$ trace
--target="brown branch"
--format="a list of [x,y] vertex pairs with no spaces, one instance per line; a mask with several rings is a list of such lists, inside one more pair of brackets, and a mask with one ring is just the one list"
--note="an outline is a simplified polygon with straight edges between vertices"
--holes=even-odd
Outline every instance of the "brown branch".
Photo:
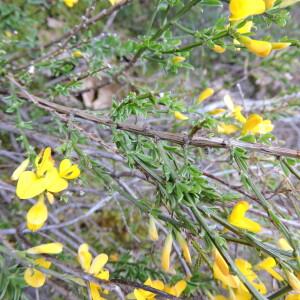
[[[60,53],[66,46],[67,44],[72,38],[74,36],[84,29],[85,29],[89,26],[94,24],[101,19],[111,15],[116,11],[130,2],[130,0],[124,0],[119,3],[106,9],[104,9],[99,13],[93,17],[89,17],[94,7],[93,6],[87,9],[86,16],[83,18],[81,23],[72,29],[56,39],[45,45],[43,48],[44,49],[48,48],[58,43],[57,47],[45,54],[39,57],[32,62],[15,69],[14,71],[19,71],[28,68],[29,66],[56,55]],[[40,48],[38,47],[31,50],[39,50]],[[16,58],[12,57],[9,62]],[[21,56],[17,58],[23,57]]]
[[[162,298],[174,300],[179,300],[183,298],[174,296],[165,292],[140,283],[134,282],[128,280],[120,279],[114,279],[104,280],[100,279],[77,268],[64,264],[59,260],[48,255],[43,255],[46,259],[52,263],[61,270],[63,274],[58,273],[58,272],[43,268],[39,266],[33,266],[37,269],[47,274],[52,275],[61,279],[66,279],[66,275],[70,275],[75,278],[80,278],[87,282],[91,282],[102,285],[106,286],[110,286],[112,285],[132,287],[145,290],[153,293]],[[24,261],[23,256],[20,256],[18,251],[13,248],[10,244],[6,243],[4,244],[4,240],[0,237],[0,241],[4,246],[10,250],[9,252],[11,256],[18,260],[23,266],[28,267],[32,267],[29,263]],[[30,242],[25,238],[21,235],[16,235],[28,246],[32,246]]]
[[108,118],[95,116],[87,112],[80,110],[57,104],[30,94],[21,84],[17,82],[11,74],[7,77],[12,83],[20,89],[22,98],[35,104],[41,108],[51,112],[56,112],[65,114],[69,116],[76,117],[80,119],[86,120],[113,128],[152,138],[159,140],[164,140],[184,146],[185,145],[190,145],[203,148],[202,147],[231,149],[235,147],[243,148],[252,151],[270,155],[277,156],[300,158],[300,151],[276,146],[271,146],[255,143],[249,143],[232,139],[226,139],[215,137],[194,137],[190,140],[187,134],[178,134],[156,130],[143,126],[133,125],[135,124],[117,123]]

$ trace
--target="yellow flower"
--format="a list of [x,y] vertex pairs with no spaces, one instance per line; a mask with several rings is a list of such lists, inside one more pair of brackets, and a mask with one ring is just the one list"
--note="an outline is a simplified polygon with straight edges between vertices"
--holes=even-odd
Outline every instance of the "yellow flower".
[[187,286],[187,284],[185,280],[179,280],[175,285],[171,286],[165,285],[164,291],[167,293],[176,297],[180,297],[180,296],[186,288]]
[[[252,285],[262,294],[266,294],[267,292],[267,290],[265,286],[259,279],[257,275],[252,269],[252,265],[247,261],[243,259],[239,258],[238,257],[235,261],[236,266]],[[244,286],[239,288],[245,289],[247,293],[249,293],[248,289]]]
[[295,293],[297,294],[290,294],[285,297],[285,300],[300,300],[300,293]]
[[184,121],[189,119],[189,118],[180,112],[179,111],[175,111],[174,113],[174,117],[178,120]]
[[158,232],[156,226],[156,222],[153,216],[150,215],[149,224],[148,235],[150,239],[151,240],[153,241],[157,241],[158,239]]
[[225,112],[226,110],[222,108],[218,108],[214,109],[208,112],[210,115],[217,115]]
[[224,102],[227,108],[232,112],[234,111],[235,105],[230,95],[228,94],[226,94],[223,99]]
[[245,23],[245,24],[237,29],[237,32],[241,34],[245,34],[250,33],[253,26],[253,22],[252,21],[248,21],[246,22]]
[[122,2],[124,0],[109,0],[109,1],[112,5],[116,5]]
[[233,21],[237,21],[248,17],[254,15],[256,15],[264,13],[266,8],[265,6],[265,2],[262,0],[230,0],[229,8],[231,13],[230,20]]
[[256,114],[251,114],[247,119],[242,130],[242,134],[250,134],[248,133],[257,134],[265,134],[270,132],[273,130],[273,126],[270,120],[264,120],[260,115]]
[[76,4],[78,3],[78,0],[64,0],[64,4],[69,7],[71,8]]
[[48,212],[46,204],[45,206],[44,198],[43,193],[39,198],[39,200],[31,207],[26,216],[27,224],[27,228],[33,232],[39,230],[45,223],[48,217]]
[[245,123],[246,122],[246,118],[245,117],[242,113],[241,110],[242,112],[242,107],[240,106],[235,106],[235,107],[232,113],[233,113],[234,118],[241,123]]
[[236,204],[228,218],[228,222],[233,225],[240,228],[256,233],[261,231],[261,225],[256,222],[252,220],[245,217],[246,212],[249,210],[250,206],[248,202],[244,201],[241,201]]
[[241,281],[238,287],[234,292],[231,289],[230,292],[230,296],[229,300],[252,300],[252,296],[251,294],[246,287]]
[[293,290],[299,293],[300,293],[300,281],[295,275],[293,272],[287,271],[286,274],[287,272],[287,277],[289,285],[291,286]]
[[15,181],[19,179],[20,175],[26,170],[28,166],[30,161],[28,160],[30,159],[25,159],[17,168],[13,173],[11,176],[11,180]]
[[282,250],[289,251],[293,251],[293,249],[290,245],[286,239],[282,238],[281,237],[278,241],[278,245]]
[[203,90],[198,97],[197,102],[198,104],[202,102],[212,96],[214,93],[215,92],[214,89],[210,88],[207,88]]
[[267,41],[255,40],[245,36],[240,36],[239,39],[240,43],[244,45],[250,52],[260,57],[266,57],[271,54],[272,48],[272,43],[271,43]]
[[182,250],[184,259],[185,259],[188,264],[192,265],[192,261],[189,249],[189,247],[186,241],[183,236],[182,236],[180,232],[176,232],[176,240],[177,240],[179,245]]
[[277,0],[264,0],[265,2],[266,8],[267,10],[271,9],[274,5],[276,1]]
[[217,249],[214,249],[213,252],[214,261],[213,268],[213,272],[214,278],[220,280],[225,287],[237,288],[239,284],[239,280],[237,276],[234,276],[230,274],[228,265],[227,264]]
[[[236,31],[240,34],[245,34],[250,33],[253,26],[253,22],[251,21],[247,21],[243,26],[239,27]],[[239,45],[241,43],[236,39],[234,39],[233,42],[235,45]],[[240,48],[236,48],[236,50],[240,50]]]
[[47,173],[45,177],[46,182],[46,186],[45,190],[52,193],[58,193],[68,188],[68,181],[60,176],[59,171],[55,168],[51,168]]
[[16,191],[17,196],[21,199],[27,199],[35,197],[44,192],[47,186],[47,181],[44,177],[40,178],[33,172],[31,171],[26,171],[22,173],[21,173],[17,184]]
[[217,129],[218,133],[223,134],[229,135],[235,133],[238,129],[238,127],[232,124],[230,124],[220,123],[219,125],[218,123]]
[[82,58],[83,57],[83,53],[79,50],[75,50],[72,52],[72,56],[75,58]]
[[18,181],[16,191],[17,196],[21,199],[27,199],[32,198],[42,193],[46,189],[48,182],[45,177],[46,173],[54,167],[54,162],[51,156],[51,149],[52,148],[48,147],[38,155],[35,161],[36,172],[30,171],[24,171],[27,167],[29,162],[25,161],[21,163],[21,164],[16,170],[13,175]]
[[[107,255],[103,253],[98,255],[93,259],[91,254],[89,251],[89,246],[86,244],[81,244],[78,250],[78,260],[82,268],[85,272],[94,276],[97,278],[104,280],[109,280],[109,271],[104,268],[104,267],[108,260],[108,256]],[[101,290],[101,286],[97,283],[89,282],[89,284],[92,300],[98,300],[103,298],[100,295]]]
[[288,42],[273,42],[272,45],[272,50],[281,50],[287,48],[292,44]]
[[30,248],[26,250],[26,253],[31,254],[58,254],[62,252],[63,248],[63,244],[56,242],[52,243],[50,243],[44,244]]
[[[155,298],[155,294],[149,291],[148,291],[141,289],[134,289],[134,294],[133,292],[134,299],[141,300],[154,300]],[[164,289],[164,284],[162,281],[158,280],[153,280],[152,282],[151,278],[148,278],[144,283],[144,285],[154,288],[158,290],[163,291]]]
[[272,276],[279,281],[283,281],[284,280],[282,276],[276,271],[274,269],[276,266],[276,262],[274,258],[270,256],[269,256],[258,264],[257,265],[256,267],[259,269],[264,270],[270,274]]
[[186,60],[186,58],[182,56],[174,56],[172,59],[172,63],[174,64],[178,64]]
[[72,165],[72,163],[69,159],[65,159],[61,161],[59,168],[59,174],[62,178],[70,180],[70,179],[74,179],[80,176],[80,170],[76,164]]
[[225,52],[227,50],[225,48],[219,45],[215,44],[212,49],[214,52],[219,53],[221,54]]
[[242,113],[242,107],[238,105],[236,106],[233,101],[230,95],[228,94],[224,96],[224,102],[227,107],[231,112],[234,118],[241,123],[245,123],[246,121],[246,119]]
[[[39,288],[43,286],[45,283],[46,279],[46,275],[40,271],[36,269],[32,268],[27,268],[25,271],[24,275],[24,279],[26,283],[30,286],[35,288]],[[35,260],[35,263],[39,266],[46,269],[49,269],[51,265],[51,262],[44,259],[45,258],[40,258]]]
[[[38,155],[35,160],[35,171],[25,171],[28,166],[29,162],[28,160],[23,161],[19,167],[15,171],[12,176],[13,179],[18,180],[17,184],[16,191],[17,196],[21,199],[27,199],[35,197],[41,194],[46,191],[52,193],[56,193],[60,192],[64,190],[68,187],[68,180],[75,179],[80,175],[80,171],[77,165],[73,165],[69,159],[65,159],[60,163],[59,172],[54,165],[54,161],[51,156],[51,149],[52,148],[48,147]],[[50,204],[52,198],[48,196]]]
[[163,248],[161,256],[161,265],[162,269],[166,272],[169,272],[170,270],[170,257],[172,249],[173,241],[173,237],[171,233],[169,233],[166,238]]
[[54,167],[54,161],[51,155],[51,153],[52,151],[50,147],[45,148],[47,149],[42,150],[39,154],[35,159],[36,173],[37,176],[40,177],[44,176],[46,173],[48,171]]

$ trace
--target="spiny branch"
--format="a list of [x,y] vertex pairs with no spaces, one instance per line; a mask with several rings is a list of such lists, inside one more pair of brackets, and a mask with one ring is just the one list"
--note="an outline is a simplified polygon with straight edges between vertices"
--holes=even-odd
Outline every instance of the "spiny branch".
[[49,101],[35,96],[28,92],[21,84],[16,81],[14,77],[10,74],[7,79],[20,89],[22,98],[33,103],[47,111],[60,113],[86,120],[113,128],[152,138],[159,140],[164,140],[184,146],[189,145],[204,148],[218,148],[231,149],[236,147],[243,148],[247,150],[261,153],[278,157],[289,157],[300,158],[300,151],[292,149],[266,145],[255,143],[250,143],[232,139],[226,139],[215,137],[194,137],[190,139],[187,134],[181,134],[162,131],[152,129],[147,126],[141,126],[130,124],[113,122],[111,119],[92,115],[92,114],[82,110],[72,108],[58,104]]

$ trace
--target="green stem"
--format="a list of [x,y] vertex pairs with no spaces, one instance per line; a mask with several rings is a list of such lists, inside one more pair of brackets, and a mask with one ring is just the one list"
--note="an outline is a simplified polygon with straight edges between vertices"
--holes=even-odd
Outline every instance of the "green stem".
[[292,235],[287,228],[280,220],[273,211],[271,206],[260,191],[256,186],[254,182],[251,180],[244,162],[238,157],[238,156],[234,155],[233,156],[245,180],[248,185],[252,190],[258,199],[258,203],[263,207],[268,214],[270,218],[270,219],[274,225],[283,235],[289,242],[293,248],[294,250],[295,257],[297,260],[299,267],[300,265],[300,261],[299,254],[297,250],[297,246],[293,239],[292,240]]
[[[174,53],[183,52],[187,51],[199,46],[201,46],[208,40],[199,40],[201,41],[194,42],[184,46],[180,48],[173,49],[164,51],[161,52],[164,54],[170,54]],[[227,31],[223,31],[216,35],[211,38],[211,40],[215,41],[219,39],[223,38],[229,35],[228,31],[226,30]]]

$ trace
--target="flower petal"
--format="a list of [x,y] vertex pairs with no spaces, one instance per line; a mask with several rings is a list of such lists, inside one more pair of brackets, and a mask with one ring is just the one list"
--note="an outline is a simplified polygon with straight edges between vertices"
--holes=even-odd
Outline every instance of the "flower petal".
[[230,13],[231,13],[230,20],[233,21],[237,21],[245,18],[252,15],[256,15],[264,13],[266,8],[265,6],[265,2],[262,0],[231,0],[229,5]]
[[52,169],[48,171],[45,177],[46,183],[46,187],[47,191],[54,193],[57,193],[67,189],[68,185],[68,181],[61,177],[60,176],[57,169],[56,168],[52,168]]
[[238,127],[232,124],[229,124],[222,123],[218,124],[217,128],[217,132],[221,134],[224,134],[229,135],[235,133],[238,129]]
[[187,263],[191,265],[192,263],[191,255],[190,254],[189,247],[186,241],[183,236],[182,236],[180,232],[176,232],[176,238],[180,247],[182,250],[184,259],[185,259]]
[[80,170],[76,164],[72,165],[72,163],[69,159],[65,159],[61,161],[59,168],[59,175],[64,178],[67,179],[74,179],[80,176]]
[[144,297],[143,292],[141,289],[134,289],[134,295],[137,300],[146,300],[146,297]]
[[234,111],[235,106],[231,96],[228,94],[226,94],[223,99],[224,102],[227,107],[231,112]]
[[35,160],[36,172],[37,176],[40,177],[44,176],[46,172],[53,168],[54,166],[54,161],[52,158],[51,153],[51,149],[52,148],[48,147],[40,153],[36,158]]
[[29,254],[58,254],[62,252],[63,248],[63,244],[56,242],[54,243],[50,243],[44,244],[34,247],[28,249],[25,251]]
[[38,270],[31,268],[27,268],[24,273],[24,279],[26,283],[30,286],[35,288],[39,288],[43,286],[45,284],[46,278],[45,274],[44,274]]
[[293,251],[293,249],[290,245],[286,239],[282,238],[281,237],[278,241],[278,245],[282,250],[289,251]]
[[[212,96],[214,93],[215,92],[214,89],[210,88],[207,88],[201,92],[198,98],[197,102],[198,104],[202,102]],[[215,47],[219,45],[215,45],[214,50],[215,51],[217,52],[215,48],[217,48]],[[223,53],[225,50],[225,49],[219,46],[220,48],[224,49]],[[219,47],[218,50],[220,50]],[[223,52],[218,52],[221,53]]]
[[295,276],[293,272],[287,271],[287,276],[289,285],[293,288],[292,289],[298,292],[300,292],[300,280]]
[[149,222],[148,235],[150,239],[150,240],[155,241],[157,241],[159,237],[158,238],[158,233],[156,225],[156,222],[153,216],[150,215]]
[[211,49],[215,52],[221,54],[225,52],[227,50],[225,48],[217,44],[214,44],[213,48]]
[[189,118],[180,112],[179,111],[175,111],[174,114],[175,119],[183,121],[188,120]]
[[21,174],[22,173],[26,170],[28,166],[30,161],[29,159],[26,159],[16,168],[11,177],[11,180],[15,181],[18,180]]
[[169,272],[170,266],[170,257],[172,249],[173,239],[171,232],[166,238],[163,248],[161,258],[161,264],[162,268],[165,272]]
[[46,182],[44,178],[38,178],[34,172],[30,171],[25,171],[20,174],[17,185],[16,189],[16,193],[19,198],[22,199],[27,199],[35,197],[45,191],[46,187]]
[[183,292],[186,289],[187,285],[186,281],[185,280],[181,280],[179,281],[175,284],[173,288],[174,288],[176,292],[175,296],[179,297]]
[[104,253],[97,255],[92,262],[90,269],[89,268],[89,273],[92,274],[97,275],[103,268],[107,262],[108,260],[108,255]]
[[98,278],[104,280],[109,280],[109,271],[105,269],[103,269],[95,276]]
[[89,247],[86,243],[81,245],[80,246],[78,250],[78,260],[82,268],[87,273],[90,268],[92,260],[92,256],[90,252],[89,251]]
[[36,231],[42,227],[46,221],[48,217],[48,211],[43,198],[39,198],[41,199],[37,201],[37,203],[32,206],[28,212],[26,216],[28,229],[32,231]]
[[103,299],[105,298],[101,297],[100,292],[100,286],[98,284],[91,282],[89,283],[90,287],[91,296],[92,300],[105,300]]
[[174,64],[178,64],[186,60],[186,58],[182,56],[174,56],[172,59],[172,63]]
[[242,112],[242,107],[240,106],[235,106],[233,112],[232,112],[235,119],[241,123],[245,123],[247,119],[245,117],[242,113],[241,110]]
[[214,249],[213,252],[214,262],[218,267],[222,273],[226,276],[230,274],[228,265],[222,256],[217,249]]
[[272,50],[281,50],[287,48],[292,44],[288,42],[273,42],[272,45]]
[[[32,268],[27,268],[24,273],[24,279],[26,283],[32,287],[37,288],[42,287],[44,284],[46,280],[46,275],[40,271],[36,269]],[[43,258],[40,258],[35,260],[35,263],[40,266],[46,269],[49,269],[51,265],[51,262]]]
[[271,43],[267,41],[255,40],[245,36],[240,36],[239,39],[240,42],[252,53],[260,57],[266,57],[271,53],[272,49],[272,43]]
[[249,203],[245,201],[241,201],[236,204],[231,213],[228,217],[228,222],[233,225],[240,228],[256,233],[261,231],[262,229],[260,225],[260,224],[245,217],[246,212],[250,207]]

